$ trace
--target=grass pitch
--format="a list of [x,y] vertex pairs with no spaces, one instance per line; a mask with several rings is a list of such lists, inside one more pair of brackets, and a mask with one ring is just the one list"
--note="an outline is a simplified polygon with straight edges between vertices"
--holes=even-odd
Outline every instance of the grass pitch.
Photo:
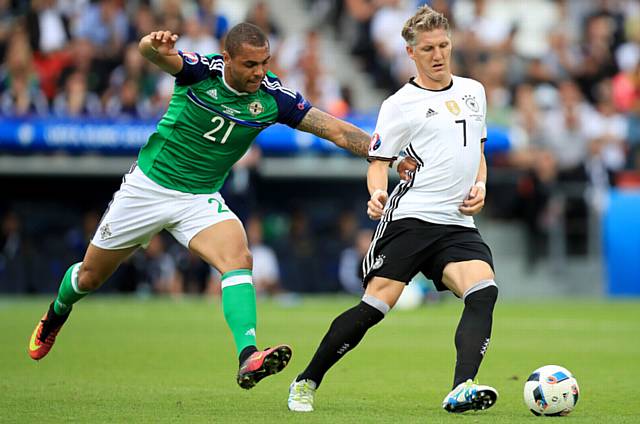
[[[49,356],[37,363],[28,358],[26,348],[32,329],[48,306],[49,298],[0,298],[0,422],[32,423],[91,422],[251,423],[255,422],[354,423],[534,423],[543,420],[583,423],[640,423],[640,301],[562,301],[518,303],[499,302],[496,308],[492,341],[479,375],[479,381],[496,387],[501,394],[497,405],[488,411],[449,415],[441,409],[440,402],[450,388],[455,357],[453,334],[463,304],[450,300],[411,311],[394,311],[367,335],[361,345],[329,372],[316,396],[316,411],[309,414],[292,414],[285,405],[290,381],[304,368],[333,318],[358,300],[346,297],[304,298],[300,304],[286,306],[274,301],[260,301],[258,339],[261,347],[277,343],[288,343],[295,349],[291,364],[282,373],[264,380],[254,390],[244,391],[235,384],[237,365],[233,344],[217,300],[199,298],[176,301],[168,299],[143,300],[95,295],[79,302]],[[576,374],[582,393],[576,409],[568,418],[535,418],[522,403],[523,384],[531,371],[544,364],[560,364]]]

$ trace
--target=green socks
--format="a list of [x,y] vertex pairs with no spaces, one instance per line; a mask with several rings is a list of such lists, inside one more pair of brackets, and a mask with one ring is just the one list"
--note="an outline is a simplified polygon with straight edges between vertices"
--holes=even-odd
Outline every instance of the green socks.
[[238,270],[230,271],[222,275],[221,281],[222,291],[222,302],[225,319],[233,335],[238,355],[245,348],[249,346],[256,346],[256,324],[257,320],[256,311],[256,299],[255,290],[252,283],[252,274],[250,269],[240,269]]
[[89,292],[82,291],[78,288],[77,281],[78,272],[82,262],[80,262],[71,266],[66,272],[62,280],[57,297],[54,303],[54,310],[57,315],[65,315],[71,310],[72,305],[87,295]]

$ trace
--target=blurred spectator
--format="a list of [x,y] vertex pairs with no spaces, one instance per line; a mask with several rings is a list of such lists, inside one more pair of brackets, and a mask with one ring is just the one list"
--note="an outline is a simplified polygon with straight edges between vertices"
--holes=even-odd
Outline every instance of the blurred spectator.
[[158,29],[156,18],[151,7],[149,5],[141,4],[135,11],[132,18],[129,23],[128,35],[126,41],[127,44],[134,43],[138,43],[142,37]]
[[220,12],[217,7],[216,0],[198,0],[198,17],[202,26],[207,33],[213,36],[220,46],[220,49],[215,52],[221,52],[225,36],[229,28],[229,23],[225,15]]
[[46,54],[59,51],[65,48],[71,37],[69,20],[57,9],[55,0],[32,0],[30,9],[26,16],[26,24],[32,50],[39,53]]
[[82,217],[81,225],[70,229],[65,236],[66,245],[66,249],[70,256],[68,262],[81,261],[85,251],[99,224],[101,217],[100,213],[97,211],[92,209],[85,212]]
[[65,84],[64,91],[60,93],[55,97],[52,108],[53,113],[58,117],[96,117],[101,115],[102,109],[101,103],[99,98],[95,93],[88,91],[87,75],[78,71],[70,75],[67,79]]
[[575,79],[584,95],[590,102],[594,102],[596,98],[595,88],[601,82],[606,79],[614,77],[618,70],[616,64],[613,51],[615,37],[615,28],[611,23],[610,18],[604,15],[594,15],[586,19],[583,42],[580,47],[580,57],[578,65],[573,73]]
[[300,51],[300,55],[297,60],[295,68],[292,69],[287,77],[287,84],[301,92],[308,101],[315,106],[323,110],[343,116],[348,112],[342,103],[339,84],[331,75],[326,72],[324,64],[320,56],[321,54],[320,39],[319,34],[315,31],[309,31],[306,36],[303,44],[304,48]]
[[132,78],[128,78],[122,84],[119,91],[113,93],[106,101],[105,107],[106,115],[113,118],[136,119],[148,119],[153,116],[154,111],[150,101],[141,97],[138,82]]
[[6,116],[45,115],[48,111],[48,105],[45,97],[40,88],[38,76],[34,70],[32,58],[32,52],[24,31],[17,31],[11,37],[3,66],[0,72],[0,86],[4,91],[0,99],[0,111]]
[[0,226],[0,287],[4,292],[17,293],[31,292],[34,288],[30,287],[31,277],[29,274],[30,258],[22,231],[20,218],[16,212],[12,211],[8,211],[2,216],[2,220]]
[[78,20],[76,31],[76,37],[90,40],[95,50],[95,57],[108,65],[112,65],[116,64],[122,52],[128,31],[128,18],[123,9],[119,0],[100,0],[93,4],[88,5]]
[[327,277],[322,271],[322,265],[319,261],[320,251],[317,244],[317,239],[311,231],[307,212],[299,208],[291,212],[288,238],[280,240],[277,250],[281,262],[282,278],[285,290],[297,292],[320,292],[325,291],[328,284]]
[[[181,34],[184,17],[181,2],[178,0],[159,0],[155,3],[160,3],[160,12],[157,16],[162,17],[158,23],[158,27],[153,30],[168,30],[175,34]],[[153,9],[157,11],[157,8]]]
[[6,53],[6,47],[9,39],[12,33],[13,28],[16,18],[16,16],[11,6],[11,0],[0,0],[0,57],[4,58]]
[[262,219],[258,216],[252,216],[248,221],[246,225],[249,245],[253,258],[253,282],[257,295],[268,295],[272,296],[281,292],[279,264],[274,250],[263,243],[263,226]]
[[196,294],[209,294],[213,291],[212,282],[212,268],[196,254],[176,243],[172,243],[169,253],[175,258],[177,267],[182,279],[185,293]]
[[124,63],[114,69],[109,78],[109,85],[104,95],[106,104],[111,97],[119,95],[126,81],[131,80],[135,82],[138,88],[139,94],[139,101],[147,101],[154,97],[156,93],[157,75],[151,72],[147,62],[138,51],[138,43],[131,43],[125,48]]
[[373,236],[373,231],[369,229],[360,229],[357,234],[353,245],[343,250],[340,256],[339,269],[339,278],[341,286],[346,292],[357,295],[361,295],[364,292],[362,278],[362,262],[367,252]]
[[86,39],[75,39],[71,45],[71,62],[62,70],[58,84],[61,88],[66,85],[66,79],[73,73],[78,72],[85,75],[87,84],[88,90],[99,95],[106,89],[108,80],[108,70],[104,69],[101,65],[94,60],[94,55],[95,51],[90,41]]
[[400,88],[413,74],[415,70],[413,63],[406,53],[406,43],[401,36],[400,31],[407,19],[415,12],[412,6],[408,7],[403,0],[381,0],[380,7],[373,16],[370,29],[372,39],[376,48],[377,58],[382,72],[389,75],[388,78],[393,80],[389,89]]
[[183,51],[198,52],[204,55],[214,53],[218,53],[222,52],[219,40],[216,40],[207,30],[200,20],[198,16],[193,16],[185,20],[183,34],[181,35],[176,44],[176,48]]
[[259,176],[257,170],[262,157],[262,152],[258,144],[254,143],[250,147],[240,160],[234,164],[228,178],[221,191],[226,202],[243,222],[249,218],[249,214],[257,208],[257,194],[255,188]]
[[26,16],[26,27],[29,37],[31,47],[35,54],[34,63],[40,77],[41,88],[50,101],[57,93],[57,82],[61,72],[71,59],[67,48],[71,37],[68,18],[61,13],[57,8],[54,0],[33,0],[31,4],[31,8]]
[[148,246],[137,262],[139,274],[139,287],[150,287],[154,293],[163,294],[169,294],[173,296],[177,296],[181,294],[183,289],[181,277],[178,272],[174,258],[167,252],[164,241],[161,234],[156,234],[150,241]]
[[[597,92],[596,112],[592,116],[585,124],[585,132],[590,142],[591,153],[594,158],[600,161],[608,173],[612,177],[615,172],[622,170],[626,163],[626,156],[627,147],[626,142],[628,130],[628,123],[626,118],[621,114],[616,111],[613,100],[612,89],[610,80],[605,80],[599,86]],[[612,182],[614,178],[609,178],[607,182]]]
[[262,0],[258,0],[250,10],[245,21],[251,23],[261,28],[268,36],[272,55],[277,53],[280,46],[280,43],[282,32],[277,23],[273,20],[269,6],[267,2]]

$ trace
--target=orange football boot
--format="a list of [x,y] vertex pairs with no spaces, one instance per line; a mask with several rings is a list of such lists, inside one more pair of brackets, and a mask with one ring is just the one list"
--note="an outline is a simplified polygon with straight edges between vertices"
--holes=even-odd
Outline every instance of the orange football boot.
[[262,379],[270,375],[275,374],[283,370],[288,363],[292,355],[292,349],[287,345],[278,345],[278,346],[255,352],[246,359],[240,367],[237,377],[237,383],[244,389],[251,389]]
[[62,326],[68,318],[69,313],[63,316],[57,315],[54,311],[53,303],[51,303],[49,309],[39,322],[33,332],[30,340],[28,349],[30,357],[35,360],[40,360],[49,353]]

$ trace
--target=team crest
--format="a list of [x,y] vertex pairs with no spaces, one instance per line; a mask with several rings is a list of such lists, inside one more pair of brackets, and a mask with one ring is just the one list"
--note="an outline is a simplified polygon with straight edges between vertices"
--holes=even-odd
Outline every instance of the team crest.
[[103,240],[107,238],[112,236],[112,232],[109,223],[105,223],[104,225],[99,228],[100,236],[101,240]]
[[464,103],[465,101],[466,106],[474,112],[479,112],[479,106],[477,102],[475,97],[471,95],[466,95],[463,97]]
[[460,108],[455,100],[448,100],[450,101],[446,101],[445,104],[447,108],[451,113],[455,115],[459,115],[460,111],[461,111]]
[[372,269],[375,270],[379,269],[383,264],[386,257],[385,255],[381,254],[379,255],[378,255],[375,261],[372,266]]
[[381,145],[381,140],[379,134],[375,133],[374,133],[371,139],[370,145],[369,148],[370,151],[374,151],[378,149]]
[[258,101],[253,101],[248,107],[249,110],[252,115],[256,116],[263,112],[264,110],[263,105]]
[[194,65],[198,63],[199,59],[197,54],[192,52],[183,52],[182,55],[184,59],[184,60],[187,64]]

